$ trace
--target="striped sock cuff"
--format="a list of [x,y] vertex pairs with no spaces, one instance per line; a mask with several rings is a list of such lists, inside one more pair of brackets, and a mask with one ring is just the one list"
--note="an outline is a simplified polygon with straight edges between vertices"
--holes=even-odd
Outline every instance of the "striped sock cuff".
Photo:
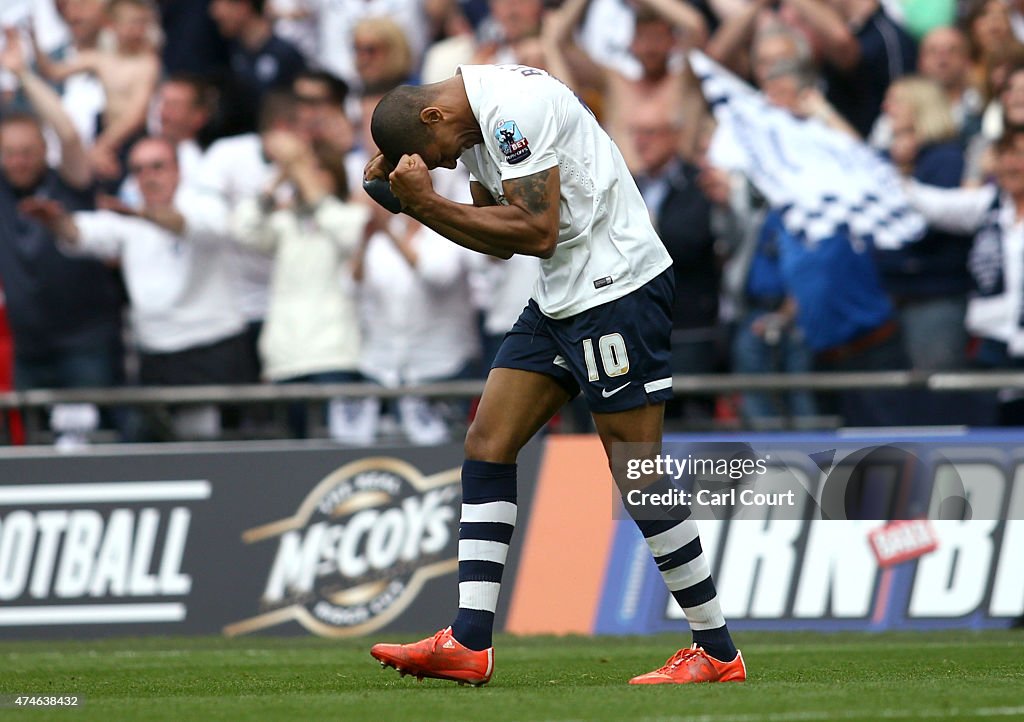
[[684,607],[684,613],[691,630],[696,632],[724,627],[726,624],[719,600],[716,596],[701,605],[689,607]]
[[501,583],[486,581],[459,581],[459,609],[481,610],[493,613],[496,609]]

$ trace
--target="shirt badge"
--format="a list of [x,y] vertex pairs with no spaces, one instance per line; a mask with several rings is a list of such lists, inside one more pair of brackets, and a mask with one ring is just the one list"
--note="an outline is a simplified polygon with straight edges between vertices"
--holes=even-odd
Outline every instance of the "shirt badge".
[[528,140],[523,135],[514,120],[500,120],[494,132],[494,136],[499,144],[499,148],[509,164],[517,164],[530,157],[531,153]]

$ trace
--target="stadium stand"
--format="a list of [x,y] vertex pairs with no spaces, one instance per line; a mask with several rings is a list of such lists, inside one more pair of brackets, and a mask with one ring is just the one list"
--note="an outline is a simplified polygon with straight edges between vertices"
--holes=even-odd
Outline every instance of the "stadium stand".
[[[677,274],[679,320],[677,374],[803,372],[833,368],[846,351],[867,354],[878,344],[902,343],[903,352],[882,366],[916,372],[1020,367],[1012,342],[1000,359],[973,359],[982,344],[963,319],[972,287],[966,256],[982,239],[928,230],[924,241],[895,251],[877,251],[870,239],[850,233],[855,255],[879,273],[877,298],[878,318],[831,348],[805,342],[820,333],[794,305],[807,279],[792,275],[761,228],[766,214],[783,210],[708,149],[715,125],[686,54],[699,49],[757,87],[803,122],[822,123],[870,142],[910,178],[948,187],[994,182],[994,146],[1001,134],[1021,128],[1017,83],[1022,21],[1019,5],[993,0],[935,3],[929,8],[904,0],[738,0],[731,2],[647,0],[626,5],[598,0],[484,2],[480,0],[376,0],[360,3],[302,0],[40,0],[0,13],[0,114],[13,119],[33,110],[46,122],[47,156],[54,170],[68,159],[68,127],[39,105],[38,78],[49,78],[86,153],[88,176],[75,208],[99,204],[148,223],[137,181],[127,166],[127,151],[140,134],[164,134],[176,144],[184,184],[254,218],[261,199],[302,222],[305,200],[294,177],[267,146],[275,129],[286,128],[303,158],[333,154],[345,165],[352,204],[371,203],[359,187],[361,167],[374,151],[365,126],[377,98],[397,83],[441,80],[460,63],[511,62],[546,68],[584,97],[623,148],[671,250],[687,268]],[[52,351],[40,339],[67,339],[66,321],[88,307],[88,323],[110,336],[132,303],[119,287],[128,272],[88,262],[97,282],[64,284],[59,301],[75,311],[55,314],[54,298],[23,293],[26,266],[0,252],[0,280],[7,286],[17,390],[52,389],[67,384],[21,362]],[[437,378],[462,378],[502,333],[491,310],[526,301],[531,270],[517,271],[515,285],[504,284],[494,262],[461,264],[469,289],[459,303],[419,292],[414,314],[465,336]],[[787,398],[734,389],[720,392],[670,421],[678,426],[831,425],[852,420],[820,414],[834,406],[821,393],[805,389]],[[53,172],[16,182],[18,148],[0,146],[1,227],[50,268],[83,268],[17,204],[58,182]],[[246,319],[252,364],[266,306],[271,260],[236,249],[238,268],[223,277]],[[380,339],[381,291],[354,282],[350,265],[343,263],[338,286],[362,319],[355,336]],[[119,364],[93,387],[139,384],[139,340],[129,327],[114,344]],[[405,362],[387,357],[389,346],[371,342],[345,368],[364,367],[390,377]],[[299,433],[287,425],[265,428],[250,419],[227,429],[243,437]],[[363,228],[355,213],[337,242],[362,235],[362,248],[379,228]],[[237,383],[280,381],[281,373],[266,369],[263,377],[241,374]],[[668,160],[644,158],[658,139],[667,139]],[[687,251],[680,239],[699,229],[699,248]],[[564,414],[562,428],[573,429],[572,412]],[[25,318],[41,325],[26,336]],[[923,79],[931,102],[919,101]]]

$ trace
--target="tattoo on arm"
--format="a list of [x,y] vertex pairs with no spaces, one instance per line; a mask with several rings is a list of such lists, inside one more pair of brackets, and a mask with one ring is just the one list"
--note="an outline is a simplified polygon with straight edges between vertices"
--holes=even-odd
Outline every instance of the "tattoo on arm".
[[549,180],[552,174],[557,172],[557,166],[538,173],[508,181],[502,181],[506,197],[520,205],[533,214],[538,215],[546,214],[551,209],[551,200],[549,190]]

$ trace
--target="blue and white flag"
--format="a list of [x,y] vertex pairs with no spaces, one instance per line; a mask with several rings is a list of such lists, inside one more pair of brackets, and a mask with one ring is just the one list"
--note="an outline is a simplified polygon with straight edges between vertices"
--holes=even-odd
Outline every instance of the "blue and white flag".
[[775,208],[784,209],[783,220],[787,230],[814,243],[837,233],[846,224],[852,241],[862,239],[872,241],[876,247],[890,249],[921,238],[926,226],[922,216],[908,205],[897,171],[866,145],[815,120],[803,120],[767,102],[765,97],[699,51],[690,51],[690,62],[718,124],[709,149],[709,161],[716,167],[743,172]]

